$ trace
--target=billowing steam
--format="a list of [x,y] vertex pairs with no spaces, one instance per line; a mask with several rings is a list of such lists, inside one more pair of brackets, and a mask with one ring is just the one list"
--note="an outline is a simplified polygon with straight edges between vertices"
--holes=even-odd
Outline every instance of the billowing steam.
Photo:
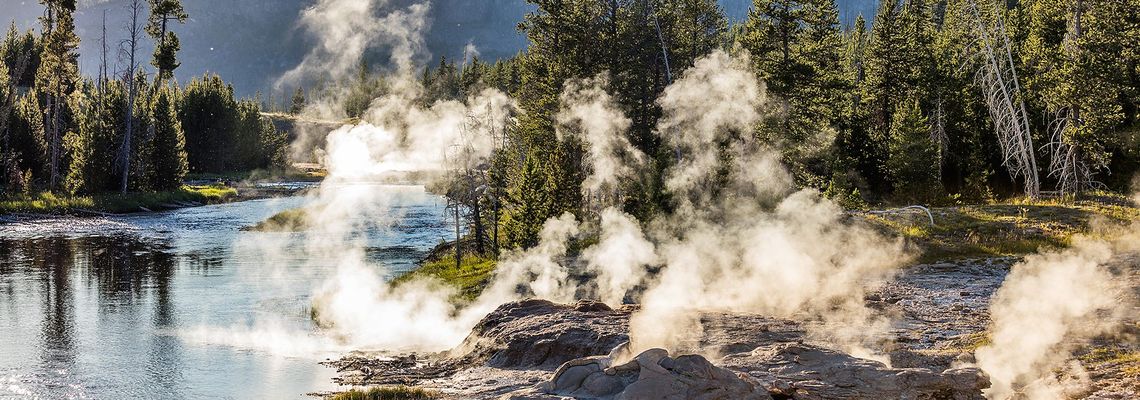
[[637,168],[642,167],[646,157],[629,143],[626,134],[632,122],[617,106],[615,101],[605,90],[609,80],[603,75],[593,79],[568,81],[560,99],[563,107],[557,117],[560,127],[557,132],[563,139],[568,135],[577,134],[578,138],[583,141],[588,153],[586,159],[590,172],[583,183],[584,195],[606,197],[619,189],[619,182],[633,180]]
[[[423,92],[413,67],[421,57],[426,2],[373,18],[383,0],[322,0],[305,14],[305,26],[321,36],[324,44],[283,80],[293,80],[315,71],[335,77],[357,62],[372,42],[390,44],[397,69],[384,96],[373,100],[361,122],[330,132],[322,161],[330,176],[307,200],[309,227],[301,244],[308,259],[336,265],[336,273],[314,289],[313,310],[324,335],[284,335],[268,332],[280,325],[261,324],[224,333],[211,329],[199,330],[190,337],[258,348],[359,349],[439,351],[457,346],[482,316],[501,304],[531,295],[565,303],[586,295],[613,305],[634,301],[641,305],[631,319],[631,351],[655,347],[693,349],[700,336],[699,311],[752,312],[808,320],[813,337],[860,356],[875,357],[875,344],[884,338],[889,321],[865,307],[864,295],[910,259],[900,240],[889,239],[849,219],[841,207],[811,190],[797,190],[778,153],[752,135],[767,107],[765,89],[750,70],[747,58],[717,51],[699,60],[658,99],[663,115],[655,131],[674,156],[664,182],[675,202],[674,213],[643,222],[619,210],[625,185],[645,173],[649,160],[626,139],[631,123],[605,89],[606,77],[567,82],[557,117],[559,140],[579,140],[586,150],[584,194],[596,208],[585,225],[568,214],[546,221],[536,248],[503,254],[486,291],[469,306],[457,307],[451,300],[455,291],[431,281],[409,282],[393,288],[365,257],[362,230],[382,228],[393,218],[390,198],[369,185],[419,172],[471,166],[490,155],[495,145],[490,129],[508,125],[516,108],[511,98],[491,89],[463,101],[443,101],[425,107],[417,102]],[[993,343],[977,351],[977,364],[994,378],[993,398],[1003,398],[1016,391],[1044,396],[1061,386],[1050,374],[1067,357],[1066,341],[1107,331],[1114,320],[1118,296],[1104,263],[1127,243],[1140,244],[1140,229],[1134,229],[1130,242],[1080,241],[1070,250],[1033,256],[1017,266],[993,302]],[[267,263],[283,262],[274,256],[297,242],[269,237],[241,246],[263,254]],[[571,238],[596,232],[598,243],[582,251],[580,264],[566,260]]]
[[385,48],[390,54],[390,62],[400,71],[414,71],[418,63],[425,54],[424,33],[431,27],[427,14],[431,6],[428,2],[414,3],[406,8],[391,11],[379,18],[375,15],[390,5],[388,0],[319,0],[316,4],[302,12],[299,26],[318,39],[317,45],[309,52],[299,65],[284,74],[275,84],[278,90],[323,80],[342,81],[354,75],[366,52],[376,48]]
[[[697,311],[715,310],[757,312],[819,319],[820,337],[851,349],[860,349],[886,326],[863,306],[864,291],[889,277],[892,270],[907,259],[899,243],[847,222],[842,209],[811,191],[795,191],[789,174],[780,164],[778,154],[752,138],[752,127],[759,121],[765,101],[763,88],[748,68],[748,61],[720,51],[700,60],[659,99],[664,115],[656,131],[677,155],[676,165],[667,172],[667,187],[679,201],[676,214],[644,223],[617,209],[623,184],[643,173],[647,159],[626,140],[630,123],[604,89],[605,77],[567,83],[558,117],[560,138],[581,141],[587,150],[585,194],[597,199],[599,243],[583,251],[584,268],[595,280],[583,288],[566,261],[567,241],[580,232],[579,222],[569,214],[546,222],[538,247],[503,255],[490,285],[472,305],[459,310],[450,301],[453,291],[428,281],[390,287],[364,259],[359,231],[391,221],[389,201],[360,183],[382,181],[402,172],[441,170],[460,160],[447,155],[456,146],[469,149],[469,157],[484,158],[491,151],[491,135],[478,127],[505,125],[515,106],[505,95],[491,90],[462,102],[441,102],[424,108],[414,101],[422,90],[411,74],[403,75],[399,89],[373,101],[362,122],[330,132],[323,162],[330,174],[308,203],[310,225],[304,245],[307,255],[337,264],[337,274],[316,288],[313,307],[318,321],[336,339],[353,347],[410,350],[441,350],[458,344],[480,317],[498,305],[527,295],[568,302],[584,294],[615,305],[632,300],[642,303],[630,326],[635,350],[655,346],[676,348],[695,338]],[[267,256],[282,243],[261,242]],[[492,124],[471,124],[472,119],[495,120]]]
[[[1135,299],[1128,298],[1120,279],[1107,266],[1115,254],[1140,252],[1140,223],[1134,223],[1122,236],[1112,242],[1079,236],[1071,248],[1032,255],[1014,267],[992,301],[990,309],[991,315],[990,342],[975,352],[977,365],[990,375],[992,386],[985,394],[992,399],[1024,398],[1034,400],[1056,399],[1073,396],[1085,388],[1087,376],[1078,363],[1066,364],[1072,357],[1073,346],[1097,335],[1111,333],[1121,328],[1120,319]],[[1065,369],[1064,379],[1059,379],[1056,371]]]

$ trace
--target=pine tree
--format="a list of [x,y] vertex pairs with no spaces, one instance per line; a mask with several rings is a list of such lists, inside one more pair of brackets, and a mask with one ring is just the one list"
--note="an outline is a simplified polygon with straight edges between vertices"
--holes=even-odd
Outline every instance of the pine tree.
[[[870,151],[865,109],[862,105],[862,92],[858,90],[848,90],[840,99],[839,121],[837,125],[831,167],[831,178],[825,193],[830,197],[838,197],[842,200],[856,201],[853,195],[860,188],[867,189],[859,172],[874,169],[860,163],[866,161],[866,156]],[[843,66],[844,81],[853,89],[861,86],[865,78],[865,65],[868,37],[865,19],[861,15],[856,18],[851,30],[844,35]]]
[[[509,245],[528,246],[535,243],[543,222],[565,210],[577,212],[576,205],[580,204],[580,166],[573,160],[574,152],[565,148],[555,135],[554,118],[559,108],[559,96],[567,79],[589,77],[602,71],[610,50],[598,44],[597,38],[605,29],[604,6],[599,2],[579,0],[527,0],[537,6],[537,10],[527,15],[520,27],[530,40],[530,46],[520,61],[519,105],[522,110],[517,126],[511,132],[513,151],[524,154],[527,160],[512,169],[527,178],[513,182],[509,191],[516,193],[514,200],[504,217]],[[538,190],[542,193],[519,193],[521,185],[527,185],[527,190]],[[537,162],[532,160],[550,160],[541,167],[525,164]],[[551,207],[547,199],[557,199],[558,207]]]
[[[741,46],[750,52],[758,77],[765,82],[769,94],[773,95],[780,99],[780,110],[782,114],[787,115],[794,102],[795,89],[802,78],[800,72],[808,68],[803,64],[806,60],[798,58],[795,50],[803,31],[800,2],[796,0],[755,0],[745,23],[745,31]],[[790,125],[794,122],[785,117],[781,134],[789,136]]]
[[174,71],[181,65],[177,60],[177,53],[180,49],[179,37],[169,29],[169,22],[184,23],[188,16],[183,7],[180,0],[149,0],[151,9],[146,31],[156,42],[152,63],[158,70],[157,80],[172,79]]
[[516,248],[527,248],[536,245],[541,226],[550,215],[549,208],[550,198],[546,195],[545,184],[546,180],[543,174],[541,163],[537,157],[529,157],[524,163],[517,176],[516,181],[507,192],[506,200],[511,212],[505,214],[503,224],[506,242],[506,246]]
[[1051,136],[1050,153],[1051,159],[1050,176],[1058,180],[1059,190],[1066,193],[1075,193],[1099,187],[1093,176],[1109,165],[1114,132],[1125,120],[1123,105],[1119,99],[1124,90],[1120,77],[1127,76],[1126,66],[1119,61],[1126,37],[1119,34],[1123,16],[1130,12],[1130,7],[1122,2],[1103,0],[1035,0],[1028,5],[1029,27],[1024,54],[1026,64],[1035,67],[1027,79],[1029,89],[1037,92],[1052,123],[1048,126]]
[[894,196],[897,200],[914,201],[930,201],[942,192],[938,168],[938,146],[930,140],[928,121],[923,115],[917,99],[906,100],[907,105],[895,114],[890,139],[890,154],[887,164],[887,170],[894,184]]
[[206,75],[191,82],[183,92],[178,110],[179,119],[185,135],[188,164],[190,172],[225,172],[234,153],[235,139],[234,129],[238,120],[237,104],[233,96],[233,88],[224,82],[216,75]]
[[774,117],[765,122],[760,135],[783,149],[785,161],[789,162],[801,183],[822,187],[831,160],[832,140],[815,140],[839,127],[844,106],[842,98],[849,91],[850,83],[844,73],[842,33],[839,26],[838,10],[833,0],[757,0],[745,24],[745,32],[741,45],[752,53],[758,78],[765,81],[769,92],[777,103]]
[[0,57],[10,73],[14,74],[22,68],[22,74],[12,81],[15,86],[30,87],[34,84],[37,70],[40,63],[41,46],[34,32],[30,29],[22,35],[18,32],[13,21],[0,48]]
[[880,170],[888,157],[888,145],[897,107],[909,94],[925,105],[930,103],[929,83],[932,79],[933,61],[930,46],[933,39],[933,20],[930,4],[923,0],[907,0],[901,3],[890,1],[882,1],[874,21],[866,56],[866,73],[862,90],[868,119],[870,150],[858,164],[867,169],[862,172],[872,186],[881,191],[888,189],[891,183],[887,176]]
[[974,201],[987,200],[993,196],[990,180],[993,171],[1003,170],[1001,152],[982,94],[982,90],[976,83],[977,66],[964,67],[963,60],[969,60],[981,51],[977,40],[975,15],[970,8],[969,0],[951,0],[946,3],[940,27],[932,44],[934,78],[928,83],[934,100],[931,104],[930,123],[933,137],[941,141],[942,177],[947,192],[961,194],[963,199]]
[[291,99],[291,104],[289,110],[289,114],[293,115],[297,115],[301,114],[304,110],[306,106],[306,101],[304,89],[299,86],[295,91]]
[[45,34],[40,66],[37,71],[35,86],[44,97],[43,110],[49,155],[49,189],[58,189],[61,181],[65,158],[63,142],[63,135],[68,129],[66,120],[68,100],[77,87],[79,81],[78,64],[78,53],[79,39],[75,32],[73,15],[75,8],[75,0],[43,0],[47,7],[46,15],[42,19]]
[[48,152],[43,123],[42,111],[39,106],[39,94],[33,90],[19,97],[10,112],[8,128],[8,135],[9,155],[15,159],[17,171],[12,172],[30,176],[36,179],[41,179],[47,176],[48,172],[47,168],[48,164],[47,159]]
[[185,138],[175,110],[178,95],[175,88],[163,87],[157,90],[151,109],[151,117],[154,122],[153,152],[151,153],[150,170],[151,175],[150,180],[155,190],[174,190],[180,187],[183,179],[188,170],[187,157],[185,150]]
[[118,168],[116,160],[126,117],[127,91],[126,86],[122,81],[113,80],[106,83],[101,90],[92,90],[92,85],[87,85],[77,109],[77,129],[68,134],[66,142],[70,158],[64,186],[69,193],[89,193],[119,190]]

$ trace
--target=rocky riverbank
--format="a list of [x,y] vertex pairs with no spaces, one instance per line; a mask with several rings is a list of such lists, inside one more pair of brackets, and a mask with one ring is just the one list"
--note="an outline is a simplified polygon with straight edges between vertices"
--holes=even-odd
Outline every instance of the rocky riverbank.
[[[699,337],[671,353],[658,349],[630,355],[622,345],[628,341],[629,317],[637,306],[629,305],[614,309],[592,301],[563,306],[538,299],[505,304],[483,319],[461,346],[445,353],[392,355],[356,354],[327,364],[340,370],[339,382],[356,385],[410,385],[431,389],[444,398],[564,399],[568,398],[849,399],[909,398],[916,399],[980,399],[990,380],[977,368],[962,367],[972,361],[972,351],[987,341],[989,301],[1018,257],[1001,257],[919,265],[909,268],[865,297],[867,305],[891,317],[892,331],[879,350],[887,355],[891,364],[854,357],[806,333],[815,321],[773,318],[757,314],[702,313]],[[1079,397],[1124,399],[1140,397],[1140,353],[1138,312],[1127,316],[1125,333],[1076,344],[1075,362],[1088,376],[1070,377],[1084,384]],[[1139,259],[1131,256],[1114,259],[1113,264],[1136,293],[1140,293]]]

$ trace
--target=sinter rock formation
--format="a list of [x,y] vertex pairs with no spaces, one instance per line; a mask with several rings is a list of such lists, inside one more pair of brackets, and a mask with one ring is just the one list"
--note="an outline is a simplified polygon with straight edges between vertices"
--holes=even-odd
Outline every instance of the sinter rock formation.
[[697,399],[730,399],[751,400],[771,399],[770,395],[765,391],[735,372],[712,365],[707,359],[698,355],[684,355],[674,358],[664,349],[650,349],[640,354],[630,361],[619,365],[611,365],[620,358],[624,347],[619,347],[611,356],[599,356],[583,358],[567,362],[556,371],[551,381],[504,396],[503,400],[594,399],[664,399],[668,400]]
[[568,306],[543,300],[526,300],[505,304],[483,318],[462,345],[451,351],[396,363],[355,357],[329,364],[342,370],[342,383],[358,385],[395,383],[424,386],[456,398],[549,399],[882,399],[886,398],[968,400],[983,399],[982,390],[990,385],[987,377],[978,369],[895,368],[803,342],[803,331],[796,322],[747,314],[709,313],[702,315],[703,332],[699,342],[702,348],[725,356],[711,360],[681,351],[672,355],[661,349],[650,349],[634,357],[626,351],[629,317],[635,305],[614,309],[598,302],[582,301]]

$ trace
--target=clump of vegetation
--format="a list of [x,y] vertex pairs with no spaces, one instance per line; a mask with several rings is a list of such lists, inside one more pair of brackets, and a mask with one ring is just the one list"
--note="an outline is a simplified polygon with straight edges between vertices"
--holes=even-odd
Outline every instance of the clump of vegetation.
[[253,226],[243,229],[248,231],[269,232],[293,232],[302,231],[308,228],[309,224],[309,212],[304,208],[299,208],[295,209],[291,209],[280,212],[261,222]]
[[404,386],[383,386],[369,388],[365,390],[359,390],[355,389],[345,392],[338,393],[333,395],[328,398],[330,400],[428,400],[440,398],[437,393],[420,388]]
[[422,278],[429,278],[437,280],[457,290],[456,302],[469,302],[476,299],[489,282],[497,264],[496,258],[481,256],[464,256],[458,266],[453,255],[424,261],[419,269],[399,277],[392,282],[398,284]]

